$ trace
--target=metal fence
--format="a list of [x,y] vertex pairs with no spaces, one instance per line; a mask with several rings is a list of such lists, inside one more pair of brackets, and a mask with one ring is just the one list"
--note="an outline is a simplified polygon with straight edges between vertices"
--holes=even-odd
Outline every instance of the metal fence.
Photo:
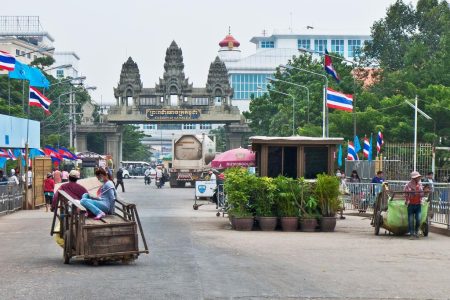
[[[382,192],[382,184],[364,183],[346,183],[347,185],[346,194],[342,196],[343,205],[346,211],[351,210],[360,212],[373,213],[374,208],[378,194]],[[450,183],[433,183],[430,187],[431,192],[427,195],[430,202],[430,214],[432,223],[441,224],[446,226],[450,230],[450,211],[449,207],[450,193]],[[392,192],[398,191],[399,192],[403,191],[404,187],[409,181],[388,181],[389,190]],[[425,187],[428,183],[423,183]]]
[[9,184],[5,185],[0,185],[0,215],[3,214],[10,213],[17,210],[22,208],[23,200],[23,189],[22,185]]

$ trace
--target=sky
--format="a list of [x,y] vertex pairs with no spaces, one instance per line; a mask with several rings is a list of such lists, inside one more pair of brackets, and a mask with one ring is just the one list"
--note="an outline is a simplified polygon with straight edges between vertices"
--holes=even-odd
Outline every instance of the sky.
[[151,88],[163,76],[165,52],[174,39],[183,51],[185,74],[196,87],[205,87],[210,63],[216,58],[219,48],[218,43],[227,35],[230,26],[232,35],[241,43],[242,57],[255,53],[255,45],[249,42],[253,36],[261,36],[264,29],[269,33],[275,30],[305,31],[306,26],[314,26],[312,33],[322,31],[340,33],[370,34],[370,28],[374,22],[385,16],[387,8],[396,1],[392,0],[231,0],[224,1],[208,0],[131,0],[124,1],[110,0],[79,0],[75,1],[21,0],[20,2],[4,1],[0,14],[11,16],[39,16],[42,27],[55,39],[54,45],[57,51],[75,51],[80,58],[79,68],[82,75],[86,76],[88,85],[98,87],[91,95],[98,104],[115,104],[113,89],[118,83],[122,65],[130,55],[138,65],[144,87]]

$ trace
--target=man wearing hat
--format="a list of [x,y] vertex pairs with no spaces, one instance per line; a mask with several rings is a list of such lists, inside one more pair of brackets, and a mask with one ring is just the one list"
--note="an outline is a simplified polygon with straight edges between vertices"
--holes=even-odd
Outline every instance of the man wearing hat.
[[[404,189],[405,195],[405,202],[407,206],[408,216],[408,228],[410,235],[410,239],[419,238],[419,230],[421,223],[421,199],[424,195],[423,191],[423,187],[421,183],[421,176],[419,172],[413,171],[411,174],[411,181],[406,184]],[[414,226],[414,219],[415,221],[415,229]]]
[[56,193],[54,193],[51,210],[53,211],[56,207],[57,200],[58,198],[58,194],[60,190],[67,192],[71,197],[78,200],[81,199],[83,194],[89,192],[83,186],[77,183],[77,181],[80,177],[80,173],[76,170],[71,170],[69,174],[69,182],[62,184]]

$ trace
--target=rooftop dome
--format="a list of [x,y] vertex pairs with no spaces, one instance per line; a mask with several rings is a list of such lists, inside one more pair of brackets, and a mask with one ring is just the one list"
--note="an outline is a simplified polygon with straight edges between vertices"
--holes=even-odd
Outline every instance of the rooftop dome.
[[219,46],[222,47],[226,47],[230,48],[239,47],[240,45],[240,43],[230,34],[228,34],[221,42],[220,40]]

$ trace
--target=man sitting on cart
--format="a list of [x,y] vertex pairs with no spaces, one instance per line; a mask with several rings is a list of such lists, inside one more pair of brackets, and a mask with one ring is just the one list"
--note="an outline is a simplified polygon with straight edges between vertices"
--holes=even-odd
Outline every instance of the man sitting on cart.
[[54,193],[52,202],[51,211],[53,211],[56,207],[57,200],[59,195],[58,191],[64,191],[68,193],[72,198],[77,199],[81,199],[83,194],[88,193],[87,189],[81,185],[77,183],[77,181],[80,177],[80,173],[76,170],[71,170],[69,174],[69,182],[62,184],[58,190]]
[[[411,174],[411,181],[405,185],[404,191],[405,192],[405,204],[407,205],[408,217],[408,228],[410,236],[410,239],[419,238],[419,230],[421,223],[421,200],[424,195],[423,188],[421,182],[421,176],[419,172],[413,171]],[[415,225],[415,230],[414,229],[412,225]],[[415,224],[414,223],[415,218]]]

